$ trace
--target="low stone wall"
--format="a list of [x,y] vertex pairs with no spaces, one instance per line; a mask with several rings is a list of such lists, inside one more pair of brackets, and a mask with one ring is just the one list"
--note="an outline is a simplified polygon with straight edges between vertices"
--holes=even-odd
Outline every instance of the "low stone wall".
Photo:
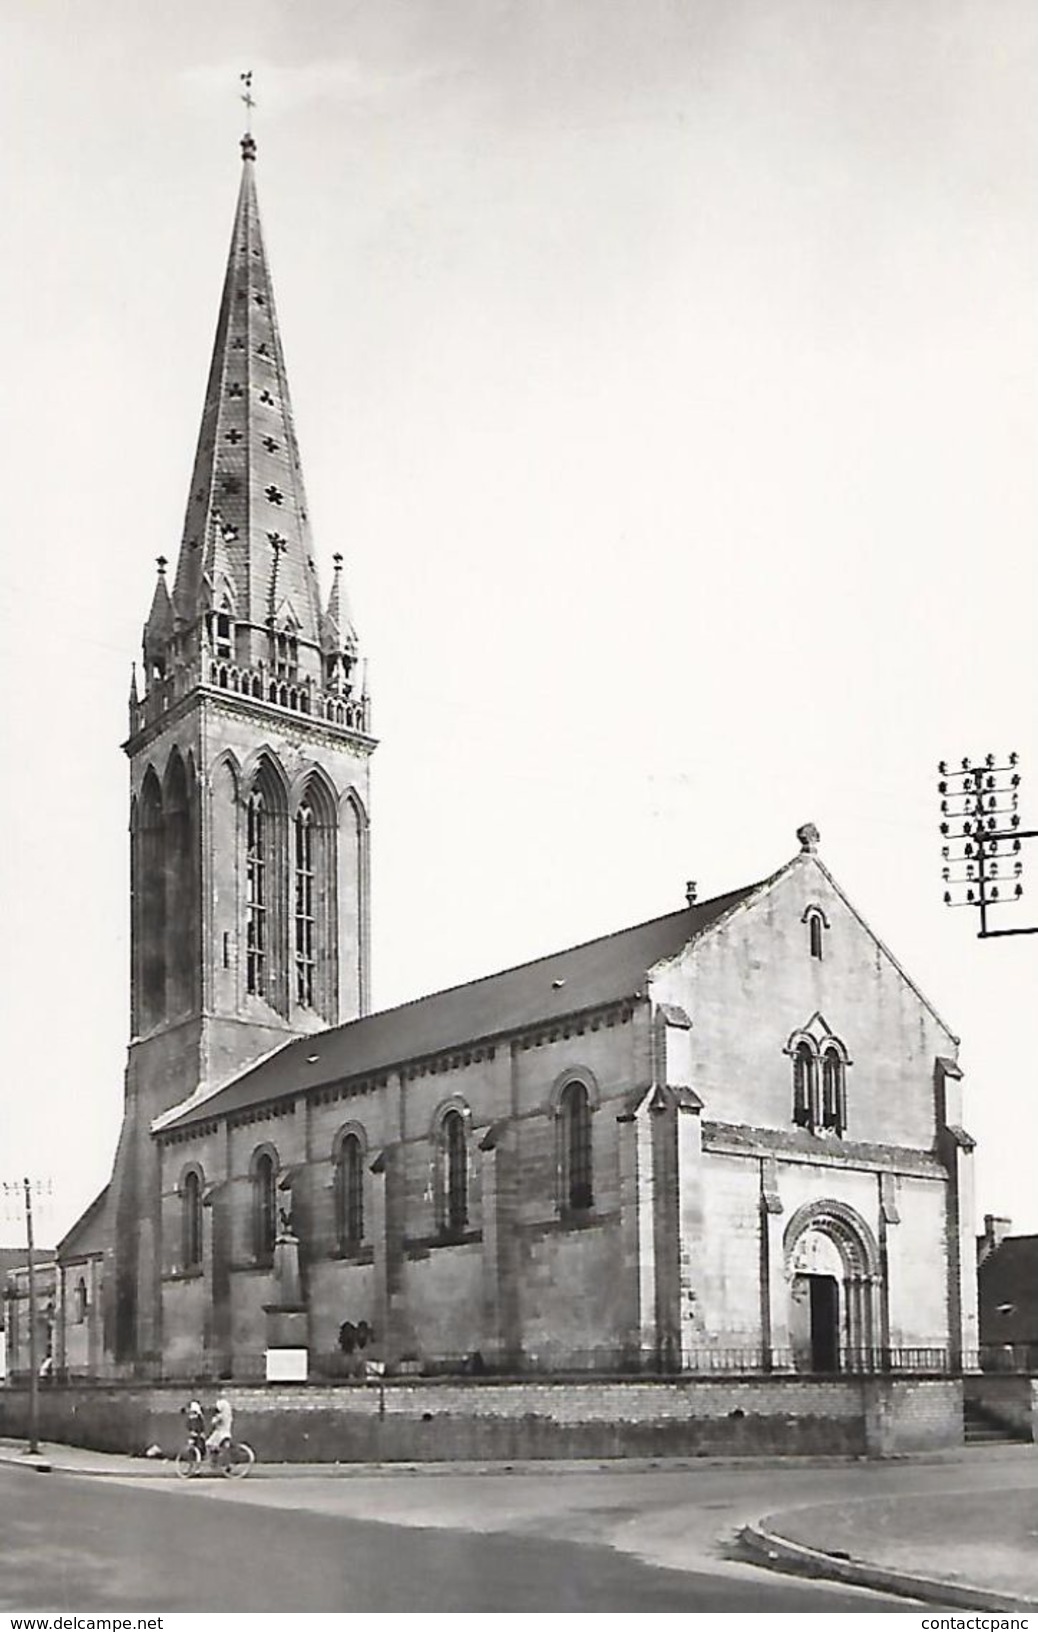
[[1033,1441],[1038,1442],[1038,1378],[1018,1374],[974,1373],[964,1379],[966,1400],[976,1406],[994,1421]]
[[962,1379],[899,1378],[870,1378],[862,1382],[866,1415],[865,1431],[870,1456],[884,1456],[943,1449],[964,1443]]
[[[950,1380],[853,1378],[812,1381],[779,1377],[767,1379],[676,1379],[672,1381],[533,1381],[394,1379],[383,1384],[301,1385],[220,1385],[235,1410],[235,1433],[250,1442],[263,1461],[366,1462],[765,1455],[884,1455],[962,1443],[961,1384]],[[43,1438],[97,1449],[139,1453],[153,1443],[171,1455],[183,1440],[184,1386],[123,1384],[40,1387],[40,1433]],[[0,1391],[0,1436],[25,1434],[28,1414],[27,1390],[9,1387]]]

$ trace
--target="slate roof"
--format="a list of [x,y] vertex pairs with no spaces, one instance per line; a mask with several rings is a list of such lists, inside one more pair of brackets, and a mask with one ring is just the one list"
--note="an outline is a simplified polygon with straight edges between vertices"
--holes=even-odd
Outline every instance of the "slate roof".
[[156,1121],[155,1132],[179,1129],[297,1092],[378,1072],[406,1062],[639,995],[648,971],[658,962],[671,957],[762,886],[753,884],[667,915],[500,972],[284,1045],[208,1097],[174,1110]]
[[61,1261],[98,1252],[104,1243],[99,1239],[95,1239],[92,1246],[89,1238],[91,1227],[103,1220],[103,1213],[110,1187],[106,1185],[90,1203],[58,1243],[57,1254]]
[[[0,1286],[8,1273],[25,1268],[27,1261],[27,1249],[23,1245],[14,1247],[0,1247]],[[37,1265],[54,1261],[55,1254],[53,1250],[36,1248],[33,1255]]]
[[978,1275],[980,1299],[980,1336],[982,1344],[1038,1344],[1038,1235],[1006,1236],[982,1261]]

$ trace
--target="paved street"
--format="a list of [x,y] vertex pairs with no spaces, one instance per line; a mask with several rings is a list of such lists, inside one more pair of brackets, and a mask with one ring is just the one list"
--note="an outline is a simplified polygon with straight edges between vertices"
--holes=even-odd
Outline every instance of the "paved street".
[[[609,1536],[631,1523],[662,1521],[673,1500],[697,1508],[696,1486],[708,1503],[713,1489],[709,1474],[560,1473],[261,1479],[235,1486],[215,1481],[186,1485],[171,1478],[128,1480],[0,1467],[0,1608],[15,1610],[413,1611],[420,1610],[634,1611],[693,1610],[903,1610],[905,1601],[771,1575],[693,1549],[686,1569],[665,1567],[608,1544]],[[699,1533],[725,1525],[722,1510]],[[357,1518],[357,1510],[378,1513],[378,1520]],[[783,1470],[772,1470],[773,1498]]]

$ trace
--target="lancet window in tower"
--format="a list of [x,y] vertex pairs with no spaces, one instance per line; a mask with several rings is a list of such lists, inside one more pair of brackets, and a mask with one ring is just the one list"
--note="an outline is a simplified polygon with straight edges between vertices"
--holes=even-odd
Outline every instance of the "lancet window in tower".
[[274,636],[274,659],[275,673],[278,678],[295,679],[298,673],[298,639],[293,633],[279,632]]
[[266,829],[268,818],[262,793],[257,790],[249,798],[247,809],[246,880],[246,976],[247,990],[250,994],[264,996],[267,990],[268,907],[268,890],[266,844]]
[[215,621],[214,646],[216,658],[230,659],[232,655],[231,636],[231,621],[229,613],[225,611],[221,611],[216,614]]
[[296,979],[296,1000],[302,1006],[313,1007],[315,978],[314,934],[314,819],[310,805],[303,803],[297,812],[294,823],[294,859],[295,885],[294,944]]

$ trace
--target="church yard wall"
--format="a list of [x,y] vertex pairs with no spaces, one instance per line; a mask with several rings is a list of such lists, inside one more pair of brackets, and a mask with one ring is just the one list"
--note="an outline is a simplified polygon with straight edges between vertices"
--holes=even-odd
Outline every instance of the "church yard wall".
[[[291,1386],[221,1383],[234,1409],[235,1433],[252,1444],[261,1461],[374,1462],[722,1455],[735,1456],[783,1455],[885,1456],[959,1445],[962,1441],[962,1382],[924,1378],[804,1380],[795,1378],[650,1381],[543,1380],[392,1379],[379,1387],[358,1383]],[[180,1409],[187,1397],[184,1386],[48,1386],[40,1391],[40,1430],[45,1439],[103,1450],[140,1453],[152,1443],[172,1457],[185,1437]],[[24,1434],[28,1416],[27,1390],[10,1386],[0,1391],[0,1435]]]

